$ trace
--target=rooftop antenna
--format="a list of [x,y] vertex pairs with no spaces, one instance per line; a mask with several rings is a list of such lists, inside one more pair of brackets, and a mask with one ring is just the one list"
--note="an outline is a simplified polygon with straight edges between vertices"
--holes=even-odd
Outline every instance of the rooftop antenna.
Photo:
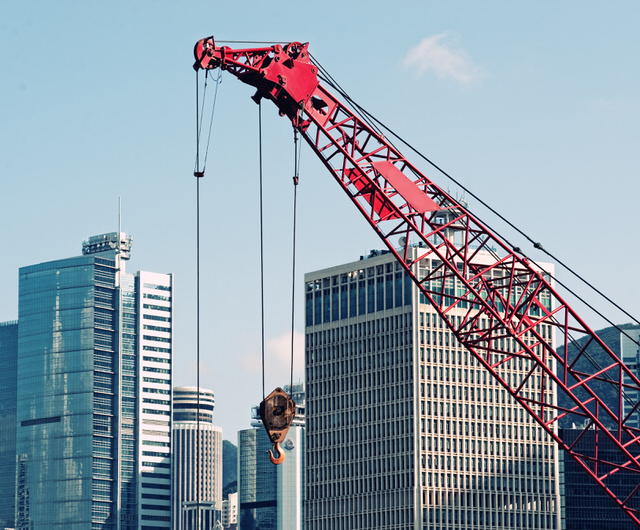
[[117,246],[117,270],[120,271],[121,263],[121,197],[119,197],[118,214],[118,223]]

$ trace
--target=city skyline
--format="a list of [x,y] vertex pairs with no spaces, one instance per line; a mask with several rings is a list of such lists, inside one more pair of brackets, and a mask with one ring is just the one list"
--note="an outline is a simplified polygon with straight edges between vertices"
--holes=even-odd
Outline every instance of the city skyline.
[[[630,279],[640,251],[622,229],[611,229],[609,220],[633,227],[637,185],[640,101],[634,21],[640,16],[640,5],[622,1],[613,8],[594,3],[547,6],[532,2],[445,6],[371,3],[365,13],[357,6],[334,2],[324,8],[341,15],[330,30],[313,18],[302,29],[293,10],[275,13],[269,6],[253,6],[240,16],[236,6],[219,6],[208,14],[201,3],[154,3],[65,6],[5,2],[0,6],[3,83],[0,87],[3,191],[0,206],[7,231],[0,269],[0,322],[17,318],[17,271],[21,266],[77,253],[77,242],[92,234],[117,230],[117,198],[122,197],[123,227],[139,244],[134,260],[152,269],[175,272],[177,290],[175,336],[178,363],[176,385],[195,385],[195,184],[192,174],[195,151],[193,44],[211,33],[222,39],[310,41],[310,50],[357,101],[576,270],[633,314],[639,292]],[[259,389],[260,317],[259,311],[257,191],[257,111],[250,99],[252,91],[223,75],[207,172],[202,184],[202,296],[202,385],[216,389],[218,422],[229,436],[250,424],[246,410],[261,397],[255,392],[240,396],[225,373],[234,373]],[[291,297],[277,295],[290,285],[292,139],[290,126],[267,104],[263,110],[267,212],[267,380],[269,388],[287,382]],[[381,245],[310,153],[303,148],[299,194],[298,287],[304,272],[347,261]],[[603,243],[622,252],[605,276],[592,248]],[[296,337],[303,336],[302,300],[299,288],[296,304]],[[524,240],[508,237],[536,259],[545,259]],[[457,70],[432,61],[435,51],[459,65]],[[296,349],[296,379],[302,379],[302,345]],[[585,288],[560,271],[561,279],[583,294]],[[603,323],[586,319],[594,330]],[[46,55],[35,43],[45,43]],[[367,24],[351,23],[364,17]]]

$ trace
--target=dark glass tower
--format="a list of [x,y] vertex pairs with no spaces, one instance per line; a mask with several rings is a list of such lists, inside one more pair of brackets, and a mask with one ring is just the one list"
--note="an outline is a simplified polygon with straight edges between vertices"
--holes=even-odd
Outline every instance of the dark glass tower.
[[18,328],[17,321],[0,323],[0,528],[9,528],[14,526],[15,480],[16,463],[15,458],[16,438],[16,398],[17,388],[16,384],[17,364],[17,350]]
[[17,476],[16,528],[29,530],[54,529],[131,530],[141,528],[169,528],[171,519],[170,486],[171,276],[142,272],[133,275],[125,273],[124,262],[129,256],[131,241],[122,232],[94,236],[84,243],[82,256],[20,268],[19,285],[16,440]]

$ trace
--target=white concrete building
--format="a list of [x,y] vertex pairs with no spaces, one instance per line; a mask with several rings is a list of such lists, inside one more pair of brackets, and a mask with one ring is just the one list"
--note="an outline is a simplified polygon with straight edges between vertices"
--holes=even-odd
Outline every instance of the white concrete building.
[[[457,340],[388,251],[375,251],[366,259],[306,274],[307,487],[305,529],[314,530],[358,528],[443,530],[490,528],[560,529],[560,503],[558,449],[543,431]],[[503,368],[515,377],[527,371],[526,363],[513,359]],[[430,258],[415,265],[423,269],[438,267]],[[514,348],[507,339],[504,348]]]
[[220,521],[222,506],[222,451],[223,441],[221,428],[213,424],[214,396],[213,391],[201,388],[199,393],[197,387],[175,387],[173,391],[173,420],[174,470],[173,487],[174,530],[210,530]]
[[139,314],[137,322],[137,332],[139,348],[140,388],[138,407],[140,412],[138,429],[139,445],[139,469],[140,483],[139,496],[141,524],[143,528],[171,528],[171,497],[171,397],[172,377],[171,373],[173,314],[172,294],[173,290],[173,275],[141,271],[136,276]]
[[229,494],[227,499],[222,502],[222,514],[221,518],[222,526],[225,530],[236,530],[238,523],[238,492]]

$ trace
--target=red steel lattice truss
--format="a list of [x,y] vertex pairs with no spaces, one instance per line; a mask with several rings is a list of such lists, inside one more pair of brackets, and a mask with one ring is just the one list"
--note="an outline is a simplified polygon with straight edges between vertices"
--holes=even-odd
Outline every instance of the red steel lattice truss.
[[[253,99],[269,98],[298,130],[363,215],[445,321],[456,337],[563,449],[568,452],[639,526],[640,520],[640,430],[632,426],[639,412],[640,381],[557,293],[550,276],[488,230],[467,209],[424,175],[383,137],[318,83],[318,69],[310,60],[306,44],[296,43],[238,50],[216,46],[212,36],[196,43],[194,69],[222,68],[258,90]],[[557,426],[561,418],[570,419],[583,430],[574,442],[564,441]],[[601,350],[608,361],[605,367],[594,368],[589,360],[594,347]],[[608,406],[602,395],[603,385],[616,394],[616,406]],[[417,266],[426,257],[441,263],[430,270]],[[525,369],[516,378],[508,368],[521,361]],[[602,437],[616,449],[604,455]],[[551,346],[551,330],[556,334],[558,351]],[[623,404],[633,397],[625,415]],[[571,341],[572,336],[582,337],[580,344]],[[570,402],[570,406],[557,406],[557,401]],[[552,389],[565,400],[555,400]]]

